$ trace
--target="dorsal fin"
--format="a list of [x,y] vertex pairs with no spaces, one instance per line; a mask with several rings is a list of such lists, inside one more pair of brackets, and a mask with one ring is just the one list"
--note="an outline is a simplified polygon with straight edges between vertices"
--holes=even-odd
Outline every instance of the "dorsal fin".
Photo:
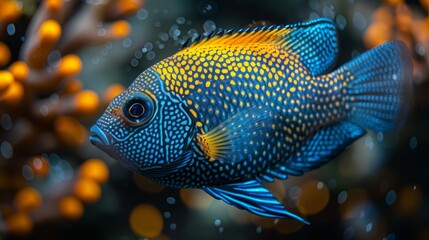
[[232,30],[219,30],[215,33],[211,33],[206,36],[199,36],[187,42],[183,45],[182,49],[190,49],[215,45],[227,45],[240,44],[242,45],[255,43],[262,44],[271,44],[274,46],[282,48],[299,57],[300,61],[304,64],[313,76],[327,73],[334,65],[336,61],[338,52],[336,26],[332,20],[324,18],[320,18],[312,21],[284,26],[283,25],[261,26],[243,28],[236,31]]

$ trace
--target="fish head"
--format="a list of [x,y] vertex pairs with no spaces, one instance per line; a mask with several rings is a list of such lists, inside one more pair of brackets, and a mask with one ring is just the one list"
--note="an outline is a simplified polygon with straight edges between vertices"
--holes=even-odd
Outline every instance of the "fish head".
[[164,90],[164,84],[160,79],[157,73],[148,69],[139,76],[127,89],[112,100],[103,114],[91,129],[90,141],[96,146],[118,161],[129,170],[144,173],[150,172],[154,169],[159,170],[166,166],[173,166],[188,149],[189,145],[195,134],[195,121],[180,98]]

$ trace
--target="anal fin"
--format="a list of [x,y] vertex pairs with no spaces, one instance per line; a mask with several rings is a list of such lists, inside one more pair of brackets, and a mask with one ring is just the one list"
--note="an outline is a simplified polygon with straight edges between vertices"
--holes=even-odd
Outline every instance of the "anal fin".
[[251,181],[234,183],[213,187],[206,187],[202,189],[213,197],[221,200],[240,209],[244,209],[254,214],[265,217],[278,218],[290,218],[295,219],[304,223],[309,224],[306,220],[286,210],[286,209],[272,194],[269,190],[264,187],[260,181],[254,180],[249,180]]

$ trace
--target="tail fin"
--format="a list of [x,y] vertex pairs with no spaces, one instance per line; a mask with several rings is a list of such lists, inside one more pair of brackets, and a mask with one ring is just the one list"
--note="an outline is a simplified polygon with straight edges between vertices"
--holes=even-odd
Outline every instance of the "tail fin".
[[350,73],[352,75],[345,78],[349,81],[346,87],[346,106],[348,119],[357,124],[374,131],[389,132],[393,131],[401,126],[405,121],[409,106],[411,94],[411,88],[412,66],[410,53],[406,46],[400,41],[393,41],[375,48],[361,55],[355,59],[341,67],[338,72],[344,74]]

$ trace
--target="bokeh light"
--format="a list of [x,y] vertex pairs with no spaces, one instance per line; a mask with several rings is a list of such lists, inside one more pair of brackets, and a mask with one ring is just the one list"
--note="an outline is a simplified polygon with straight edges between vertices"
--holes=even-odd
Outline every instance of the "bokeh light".
[[68,219],[75,220],[75,219],[79,219],[83,214],[84,208],[83,210],[83,205],[78,198],[71,196],[62,197],[59,201],[58,207],[60,215]]
[[84,178],[77,180],[74,185],[74,192],[76,196],[84,202],[87,203],[93,203],[97,201],[100,197],[101,195],[101,191],[100,187],[96,181],[95,181],[91,179]]
[[187,207],[195,209],[205,209],[209,207],[212,203],[213,202],[213,198],[211,197],[206,193],[202,190],[198,189],[180,189],[180,196],[182,201]]
[[160,212],[157,208],[152,205],[148,204],[142,204],[135,207],[132,211],[129,218],[130,227],[135,233],[141,237],[153,238],[160,235],[163,228],[164,221]]
[[318,213],[324,209],[327,205],[330,199],[330,194],[329,190],[326,185],[322,182],[318,180],[310,180],[305,182],[301,186],[301,194],[298,201],[297,209],[302,213],[308,215],[312,215]]

